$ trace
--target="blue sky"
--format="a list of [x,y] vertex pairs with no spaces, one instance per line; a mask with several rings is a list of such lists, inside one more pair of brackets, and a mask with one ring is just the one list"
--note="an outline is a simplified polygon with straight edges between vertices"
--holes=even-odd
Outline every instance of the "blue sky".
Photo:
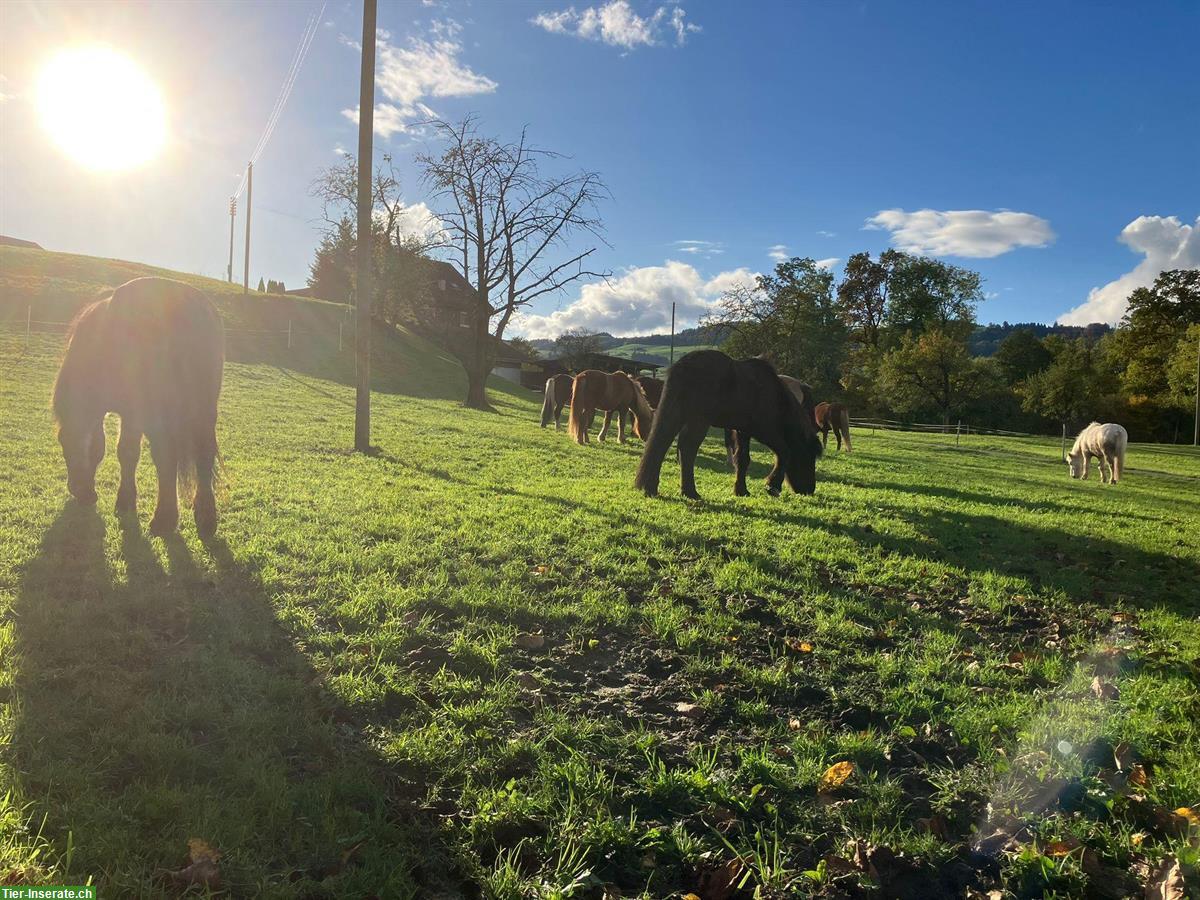
[[[602,174],[613,196],[601,209],[608,243],[598,255],[614,278],[538,303],[521,327],[539,337],[573,326],[636,333],[665,329],[674,299],[687,325],[728,285],[771,267],[773,251],[840,262],[856,251],[898,246],[978,269],[987,281],[981,321],[1114,320],[1129,290],[1168,267],[1200,267],[1200,84],[1194,54],[1200,39],[1200,3],[793,2],[789,3],[670,2],[380,2],[379,88],[376,151],[393,155],[418,224],[426,198],[411,158],[430,141],[406,125],[430,110],[450,120],[475,112],[485,131],[511,138],[526,124],[533,141]],[[265,123],[308,18],[322,9],[320,0],[269,3],[67,4],[6,0],[0,11],[0,230],[60,250],[124,258],[223,277],[228,249],[228,199]],[[320,208],[307,189],[315,174],[355,144],[355,126],[344,111],[356,107],[361,5],[329,0],[287,108],[256,166],[251,274],[302,285],[319,232]],[[119,175],[94,173],[57,154],[39,122],[32,86],[42,62],[61,44],[107,42],[135,60],[162,86],[171,134],[159,159]],[[240,216],[234,272],[242,265]]]

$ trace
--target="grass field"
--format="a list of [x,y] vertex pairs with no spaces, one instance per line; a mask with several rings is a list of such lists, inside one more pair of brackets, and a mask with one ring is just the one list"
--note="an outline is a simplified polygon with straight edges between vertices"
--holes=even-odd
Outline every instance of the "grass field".
[[110,443],[95,511],[69,502],[47,402],[62,338],[0,334],[0,883],[94,881],[104,897],[204,894],[187,866],[189,838],[213,847],[227,895],[286,897],[607,897],[960,896],[1139,896],[1165,859],[1178,859],[1194,879],[1198,834],[1182,808],[1200,806],[1200,457],[1186,448],[1133,445],[1122,485],[1070,481],[1051,440],[855,433],[855,453],[823,457],[814,498],[765,496],[766,454],[756,453],[754,496],[735,500],[718,441],[710,437],[697,470],[703,505],[680,501],[676,468],[666,467],[662,499],[645,500],[630,488],[640,444],[579,446],[537,424],[537,397],[497,381],[494,415],[461,409],[462,373],[438,352],[404,333],[379,343],[374,456],[352,455],[352,360],[331,347],[230,352],[220,429],[225,464],[219,538],[202,544],[189,521],[175,539],[150,539],[144,531],[154,496],[151,466],[140,471],[141,529],[122,527],[111,511],[117,468]]
[[[604,351],[607,354],[632,359],[661,359],[664,363],[669,359],[670,349],[668,345],[652,344],[630,342],[615,346]],[[713,345],[694,345],[685,347],[679,346],[675,347],[675,359],[687,352],[704,349],[719,349]]]

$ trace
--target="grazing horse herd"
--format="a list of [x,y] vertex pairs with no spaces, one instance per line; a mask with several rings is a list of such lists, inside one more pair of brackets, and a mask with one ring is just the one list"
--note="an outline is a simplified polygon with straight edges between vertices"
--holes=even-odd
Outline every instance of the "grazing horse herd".
[[[172,280],[147,276],[126,283],[86,307],[75,317],[53,392],[53,407],[71,495],[84,504],[96,503],[95,474],[105,452],[104,415],[118,413],[122,427],[117,450],[121,471],[115,509],[125,515],[136,513],[136,473],[145,435],[158,475],[158,499],[150,527],[153,534],[169,534],[178,527],[178,481],[194,484],[192,507],[198,532],[207,538],[218,528],[213,483],[218,457],[216,423],[224,360],[222,323],[215,308],[202,291]],[[815,465],[833,430],[839,449],[851,450],[848,412],[844,404],[813,402],[811,387],[778,372],[763,358],[735,360],[714,349],[685,354],[671,369],[666,381],[589,369],[573,377],[559,374],[546,381],[541,424],[558,427],[563,406],[570,402],[569,434],[583,445],[597,410],[606,413],[599,439],[604,441],[614,412],[618,418],[618,440],[624,444],[626,418],[632,416],[634,434],[646,442],[633,484],[648,496],[657,495],[662,465],[672,444],[676,444],[684,496],[698,500],[693,469],[698,449],[711,426],[724,429],[738,497],[745,495],[751,440],[758,440],[776,455],[767,480],[767,492],[777,496],[785,480],[797,494],[815,492]],[[1123,471],[1128,435],[1120,425],[1092,423],[1080,433],[1066,459],[1072,478],[1087,478],[1089,459],[1098,459],[1103,482],[1117,484]]]

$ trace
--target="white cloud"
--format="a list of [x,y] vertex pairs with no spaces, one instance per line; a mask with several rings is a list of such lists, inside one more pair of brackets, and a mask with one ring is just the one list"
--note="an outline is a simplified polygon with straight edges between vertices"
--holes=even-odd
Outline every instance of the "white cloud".
[[676,46],[683,45],[689,33],[701,31],[700,26],[687,22],[685,10],[679,5],[662,5],[647,17],[640,16],[627,0],[610,0],[602,5],[578,10],[573,6],[555,12],[541,13],[532,18],[531,23],[551,33],[573,35],[583,39],[597,41],[629,51],[641,46],[653,46],[664,43],[665,33],[673,34]]
[[781,262],[786,261],[789,257],[788,249],[787,245],[781,244],[777,244],[767,248],[769,258],[776,262]]
[[[462,26],[452,20],[433,22],[428,38],[416,35],[410,37],[406,46],[392,44],[389,32],[379,30],[377,38],[377,89],[384,97],[375,105],[373,125],[374,133],[385,139],[398,132],[408,131],[414,121],[432,118],[437,115],[424,101],[430,98],[461,97],[494,92],[498,86],[495,81],[473,71],[458,59],[463,47],[458,38]],[[358,106],[341,111],[352,122],[358,123]],[[358,49],[359,44],[343,37],[343,43]]]
[[817,268],[826,269],[832,269],[840,260],[840,258],[824,258],[826,259],[816,260],[815,264]]
[[881,210],[866,221],[865,229],[883,229],[891,232],[891,242],[897,248],[908,252],[978,258],[995,257],[1019,247],[1043,247],[1055,240],[1055,234],[1046,220],[1032,214],[1012,211],[958,210],[943,211],[924,209],[910,212],[900,209]]
[[678,240],[674,242],[674,246],[677,251],[710,258],[724,252],[724,243],[701,240]]
[[1063,324],[1085,325],[1095,322],[1115,323],[1123,316],[1129,294],[1136,288],[1151,285],[1159,273],[1166,270],[1200,268],[1200,215],[1192,225],[1185,225],[1177,217],[1141,216],[1129,223],[1121,232],[1118,239],[1144,258],[1133,269],[1105,285],[1092,289],[1083,303],[1060,316],[1057,321]]
[[528,338],[553,338],[569,329],[578,328],[621,335],[653,333],[666,330],[670,327],[672,302],[676,303],[676,328],[685,328],[695,324],[701,316],[710,311],[723,292],[741,284],[752,285],[757,275],[745,268],[726,271],[706,280],[692,265],[670,259],[661,266],[631,268],[616,278],[583,286],[577,299],[564,308],[545,315],[525,315],[519,324],[519,330]]
[[815,233],[819,236],[830,238],[835,237],[836,233],[830,231],[824,230],[819,230]]

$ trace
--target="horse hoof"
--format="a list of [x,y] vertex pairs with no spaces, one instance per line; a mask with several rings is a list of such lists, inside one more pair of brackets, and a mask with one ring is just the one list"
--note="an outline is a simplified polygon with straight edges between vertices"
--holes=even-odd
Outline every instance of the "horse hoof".
[[780,495],[781,492],[779,488],[767,487],[767,494],[772,497],[776,497]]
[[150,534],[156,536],[164,536],[172,534],[177,531],[178,523],[178,515],[173,516],[164,514],[156,513],[151,520],[149,527]]
[[688,499],[694,501],[700,501],[702,499],[698,493],[693,491],[694,492],[683,492],[683,496]]

